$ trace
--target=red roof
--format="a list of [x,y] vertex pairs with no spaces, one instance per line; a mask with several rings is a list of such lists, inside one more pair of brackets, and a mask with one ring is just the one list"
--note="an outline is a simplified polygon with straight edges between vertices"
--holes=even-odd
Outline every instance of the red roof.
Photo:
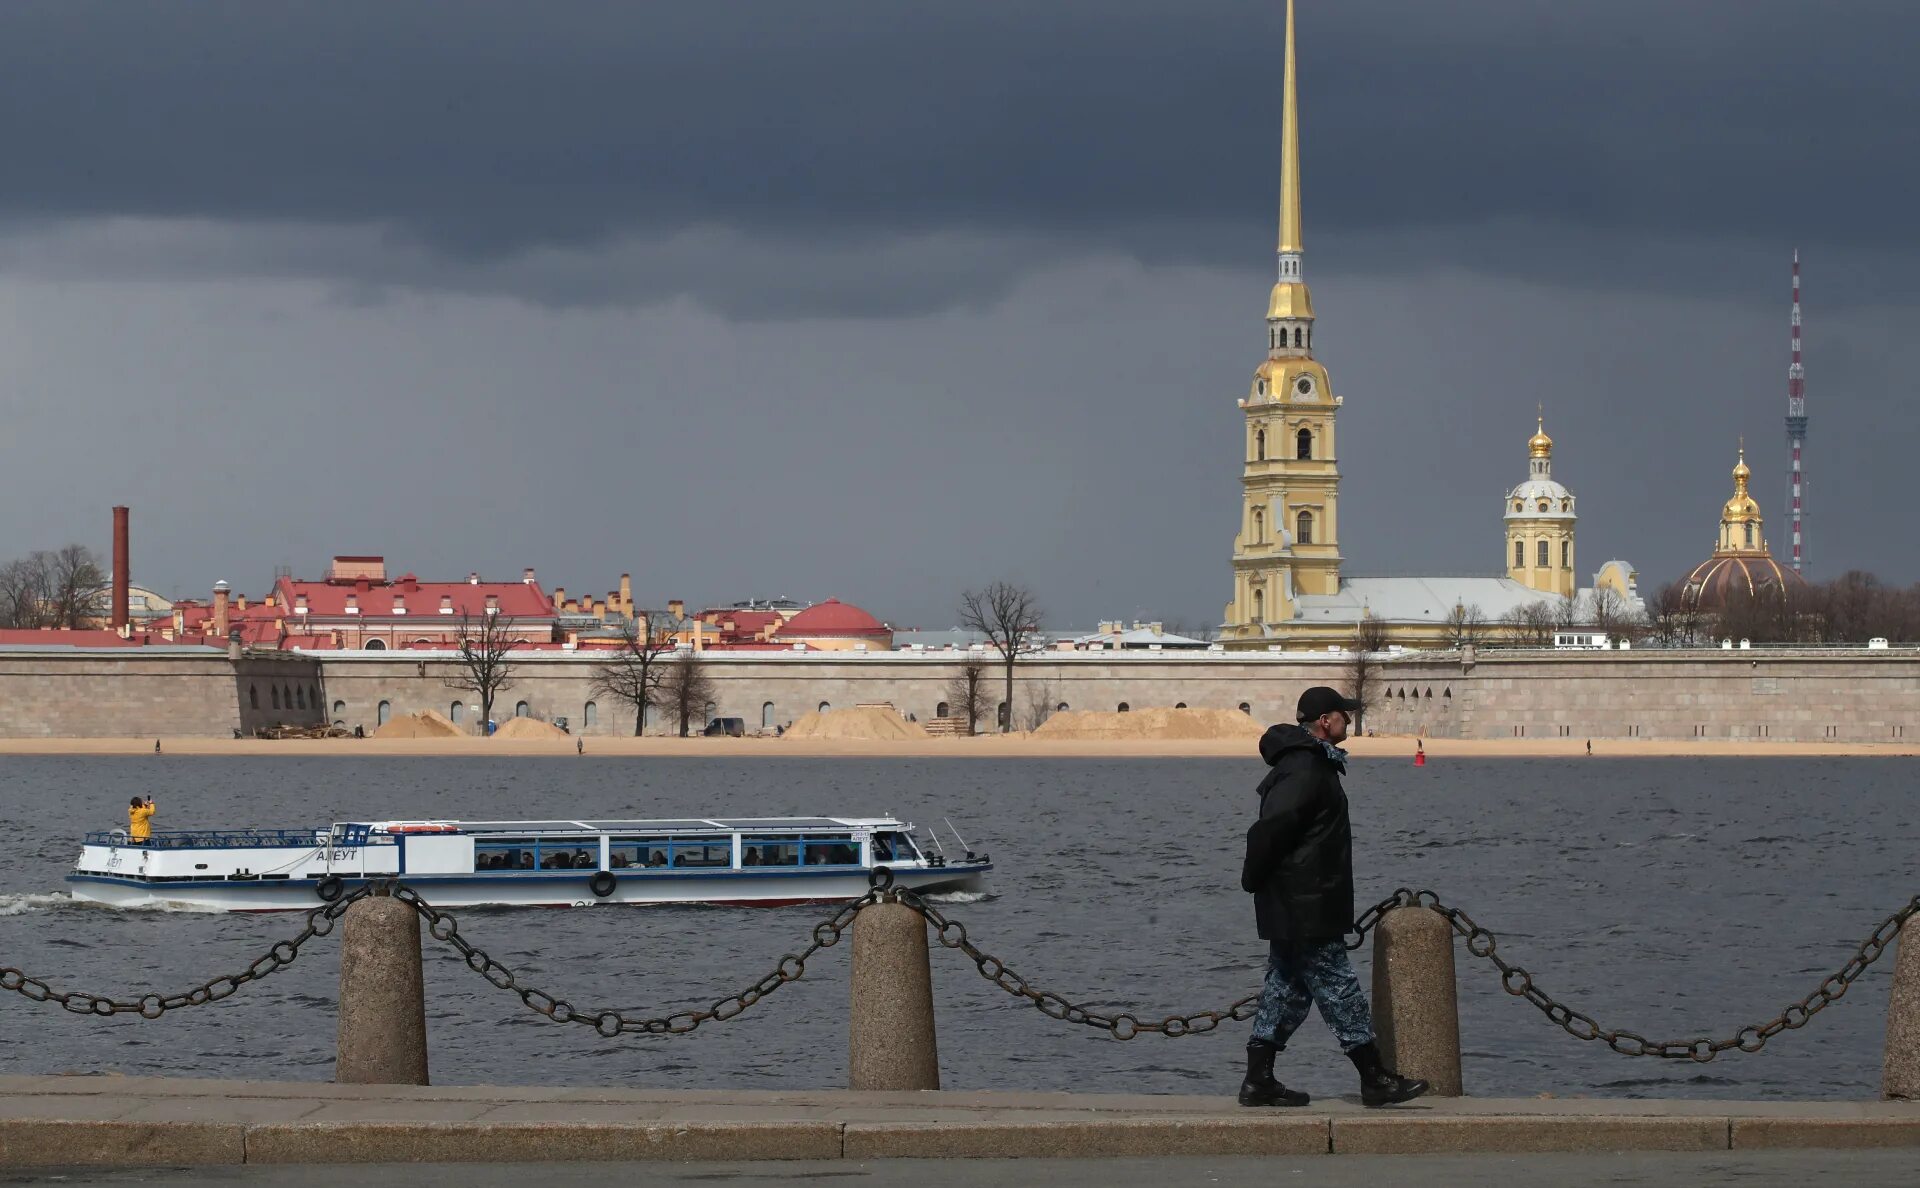
[[[55,645],[92,648],[116,648],[139,647],[149,644],[162,645],[168,642],[155,633],[134,633],[130,638],[123,638],[111,630],[62,630],[4,629],[0,632],[0,645]],[[196,641],[187,640],[179,642],[191,644]]]
[[891,637],[890,630],[867,612],[859,607],[831,598],[801,611],[786,622],[775,634],[782,638],[827,637]]
[[[369,619],[433,617],[440,618],[480,617],[486,614],[488,596],[497,598],[499,615],[519,620],[551,620],[555,616],[551,601],[538,584],[521,581],[495,582],[419,582],[408,575],[395,582],[335,582],[280,579],[275,588],[284,607],[278,608],[292,622],[298,621],[299,596],[304,595],[308,618],[345,618],[348,596],[355,598],[359,618]],[[439,615],[443,598],[451,598],[452,612],[448,617]],[[406,608],[405,616],[394,616],[397,597]]]

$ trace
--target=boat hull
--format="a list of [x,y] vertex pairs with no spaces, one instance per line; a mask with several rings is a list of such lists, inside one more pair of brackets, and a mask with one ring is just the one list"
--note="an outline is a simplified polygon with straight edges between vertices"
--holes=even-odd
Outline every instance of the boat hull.
[[[442,908],[499,907],[575,907],[698,904],[737,906],[772,906],[841,901],[864,895],[871,885],[866,869],[812,870],[806,868],[775,871],[739,870],[696,871],[674,870],[616,872],[610,894],[596,895],[593,871],[455,875],[407,875],[402,880],[429,903]],[[74,900],[122,908],[186,908],[230,912],[301,911],[322,905],[322,883],[338,883],[340,895],[395,876],[287,879],[275,881],[171,881],[157,884],[135,876],[73,873],[66,878]],[[924,894],[985,893],[990,862],[893,868],[894,885]]]

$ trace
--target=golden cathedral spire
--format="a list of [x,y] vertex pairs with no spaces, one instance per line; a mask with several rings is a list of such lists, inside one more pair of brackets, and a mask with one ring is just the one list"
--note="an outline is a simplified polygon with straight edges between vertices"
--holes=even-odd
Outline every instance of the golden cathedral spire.
[[1295,40],[1294,0],[1288,0],[1284,66],[1281,204],[1278,253],[1299,253],[1303,250],[1301,218],[1298,112]]
[[1268,321],[1293,320],[1310,321],[1314,316],[1311,297],[1302,273],[1303,234],[1302,229],[1294,0],[1288,0],[1283,82],[1281,195],[1278,246],[1278,277],[1270,298]]

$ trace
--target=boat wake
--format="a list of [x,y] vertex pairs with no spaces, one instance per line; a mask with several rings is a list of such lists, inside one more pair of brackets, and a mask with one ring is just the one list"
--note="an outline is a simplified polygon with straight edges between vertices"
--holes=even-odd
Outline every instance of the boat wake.
[[220,908],[175,901],[166,901],[148,904],[121,906],[75,899],[68,893],[26,893],[22,894],[0,894],[0,917],[6,917],[65,910],[103,911],[121,913],[225,914]]
[[998,897],[991,891],[976,891],[955,890],[926,893],[923,898],[933,902],[947,904],[968,904],[982,902]]

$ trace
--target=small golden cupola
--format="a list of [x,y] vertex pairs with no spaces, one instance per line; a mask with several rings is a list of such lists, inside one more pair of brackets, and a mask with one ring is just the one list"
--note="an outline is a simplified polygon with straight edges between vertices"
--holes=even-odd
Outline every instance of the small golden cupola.
[[1763,531],[1763,516],[1749,489],[1751,473],[1744,460],[1743,442],[1738,461],[1732,471],[1735,493],[1724,503],[1714,554],[1692,570],[1682,584],[1684,604],[1690,609],[1712,613],[1722,612],[1732,603],[1760,598],[1790,599],[1806,589],[1800,573],[1781,566],[1772,558]]
[[1528,441],[1530,457],[1536,459],[1549,459],[1552,453],[1553,441],[1544,431],[1543,412],[1537,419],[1537,433]]

